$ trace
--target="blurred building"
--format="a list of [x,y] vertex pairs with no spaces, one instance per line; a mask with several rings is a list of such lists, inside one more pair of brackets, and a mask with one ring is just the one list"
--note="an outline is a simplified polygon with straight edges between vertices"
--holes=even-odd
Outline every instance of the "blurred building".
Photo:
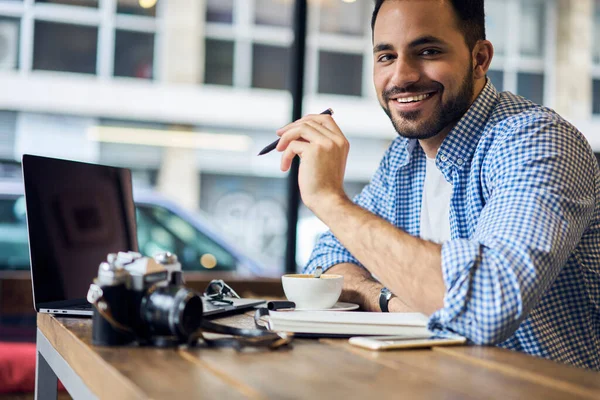
[[[290,121],[292,101],[288,92],[293,0],[0,0],[0,160],[16,163],[25,152],[130,167],[134,172],[136,186],[152,186],[189,208],[199,208],[211,215],[228,235],[267,264],[282,265],[285,242],[286,174],[281,173],[277,154],[255,157],[259,150],[275,138],[274,130]],[[555,109],[578,125],[596,150],[600,151],[600,52],[600,0],[487,0],[488,34],[497,51],[489,75],[498,89],[512,91]],[[358,192],[377,167],[380,157],[396,133],[376,102],[371,76],[372,56],[370,22],[372,0],[309,0],[305,112],[317,113],[331,106],[337,122],[352,142],[346,178],[350,195]],[[320,226],[305,209],[301,210],[299,261],[303,262]]]

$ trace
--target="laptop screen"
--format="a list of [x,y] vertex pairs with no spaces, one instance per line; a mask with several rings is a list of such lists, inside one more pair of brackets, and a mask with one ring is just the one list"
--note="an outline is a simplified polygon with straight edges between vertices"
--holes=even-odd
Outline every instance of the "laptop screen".
[[24,180],[34,302],[37,308],[41,304],[84,299],[89,287],[97,273],[99,264],[106,259],[107,253],[138,249],[136,233],[135,210],[132,193],[131,172],[127,169],[28,155],[24,155],[22,164]]

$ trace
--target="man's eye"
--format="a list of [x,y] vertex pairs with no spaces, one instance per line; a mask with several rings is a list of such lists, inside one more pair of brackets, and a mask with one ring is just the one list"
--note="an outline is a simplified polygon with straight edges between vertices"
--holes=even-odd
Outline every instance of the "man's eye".
[[389,54],[384,54],[380,56],[379,56],[377,60],[379,62],[386,62],[392,60],[393,57]]
[[436,55],[441,54],[441,51],[440,51],[436,49],[425,49],[419,54],[426,56],[432,56]]

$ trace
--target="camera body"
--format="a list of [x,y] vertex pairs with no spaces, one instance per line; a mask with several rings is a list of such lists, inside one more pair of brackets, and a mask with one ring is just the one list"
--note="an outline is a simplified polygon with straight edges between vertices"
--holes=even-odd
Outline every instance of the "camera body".
[[97,277],[90,286],[87,298],[89,302],[95,305],[93,316],[92,341],[93,345],[114,346],[136,343],[143,345],[170,346],[186,342],[198,330],[202,321],[203,305],[200,295],[184,286],[181,266],[176,256],[170,253],[161,253],[152,258],[146,257],[134,252],[121,252],[117,254],[109,254],[106,261],[100,264]]

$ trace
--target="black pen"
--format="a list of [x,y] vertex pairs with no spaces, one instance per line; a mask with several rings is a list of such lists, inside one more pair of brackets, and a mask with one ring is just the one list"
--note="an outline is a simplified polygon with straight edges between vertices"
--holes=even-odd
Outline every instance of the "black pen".
[[267,309],[270,310],[274,311],[282,309],[294,309],[295,307],[295,303],[290,301],[269,301],[267,304]]
[[[270,152],[276,148],[278,143],[280,139],[278,137],[278,139],[261,150],[258,154],[259,156],[262,155],[266,154]],[[333,110],[330,108],[327,109],[320,114],[324,114],[333,115]]]

